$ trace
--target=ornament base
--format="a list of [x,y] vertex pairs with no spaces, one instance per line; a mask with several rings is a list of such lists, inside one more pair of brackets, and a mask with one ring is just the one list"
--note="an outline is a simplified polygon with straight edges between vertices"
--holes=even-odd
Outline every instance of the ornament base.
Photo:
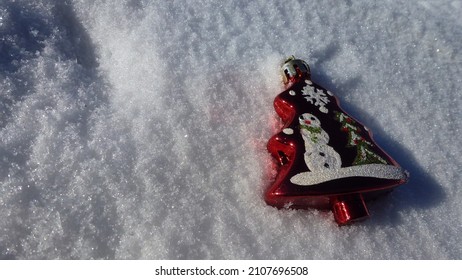
[[334,215],[335,220],[340,226],[363,220],[369,217],[369,213],[362,195],[360,194],[354,194],[347,196],[341,197],[337,197],[334,202],[332,208]]

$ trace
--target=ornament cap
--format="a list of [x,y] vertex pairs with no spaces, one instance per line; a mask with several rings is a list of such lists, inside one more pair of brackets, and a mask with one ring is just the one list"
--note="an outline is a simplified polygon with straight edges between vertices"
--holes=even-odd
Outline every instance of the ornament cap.
[[295,82],[301,79],[310,77],[310,69],[308,64],[304,61],[300,59],[297,59],[292,55],[285,61],[281,68],[281,72],[283,79],[284,84],[288,84],[290,82]]

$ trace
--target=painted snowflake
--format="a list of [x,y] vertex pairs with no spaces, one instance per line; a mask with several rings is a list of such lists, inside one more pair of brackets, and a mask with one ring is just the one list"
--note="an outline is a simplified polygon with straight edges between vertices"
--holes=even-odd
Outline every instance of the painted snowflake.
[[324,113],[328,113],[328,109],[324,106],[329,103],[329,100],[326,94],[320,89],[310,86],[310,83],[306,83],[308,84],[302,89],[302,94],[307,101],[316,106],[318,106],[320,111]]

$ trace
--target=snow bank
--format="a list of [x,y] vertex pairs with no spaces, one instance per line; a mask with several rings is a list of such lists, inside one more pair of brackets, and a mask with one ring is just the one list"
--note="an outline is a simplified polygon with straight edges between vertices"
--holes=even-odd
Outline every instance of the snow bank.
[[[0,257],[18,259],[100,259],[286,259],[460,259],[462,255],[460,189],[461,145],[460,98],[462,75],[460,46],[462,42],[460,1],[386,1],[374,4],[367,1],[271,1],[197,1],[187,4],[182,1],[59,1],[38,1],[9,1],[0,3]],[[306,60],[312,68],[313,79],[340,97],[345,109],[372,129],[378,143],[411,173],[411,181],[388,196],[369,204],[373,217],[362,223],[340,228],[333,222],[331,213],[314,210],[277,210],[265,204],[261,196],[275,174],[265,142],[280,129],[280,124],[272,107],[272,100],[282,89],[278,71],[279,63],[290,54]]]

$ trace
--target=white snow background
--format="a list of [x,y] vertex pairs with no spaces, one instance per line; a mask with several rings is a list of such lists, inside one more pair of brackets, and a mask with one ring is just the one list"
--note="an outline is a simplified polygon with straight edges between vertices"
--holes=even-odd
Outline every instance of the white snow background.
[[[0,9],[0,258],[7,259],[462,259],[461,123],[462,61],[462,1],[433,0],[421,1],[245,1],[107,1],[1,0]],[[411,181],[388,195],[368,204],[372,217],[366,221],[345,227],[337,227],[330,212],[314,210],[278,210],[265,204],[262,195],[276,174],[266,147],[267,140],[281,129],[281,124],[272,106],[273,98],[283,90],[279,72],[280,63],[290,54],[305,60],[311,65],[313,79],[339,97],[344,108],[373,131],[377,142],[411,174]]]

